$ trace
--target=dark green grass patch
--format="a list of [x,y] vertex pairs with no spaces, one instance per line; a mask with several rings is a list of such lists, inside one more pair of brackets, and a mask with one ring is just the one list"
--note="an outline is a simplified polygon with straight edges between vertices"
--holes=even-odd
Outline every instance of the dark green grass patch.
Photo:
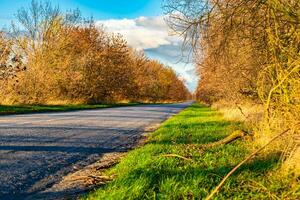
[[[247,147],[249,142],[241,140],[222,146],[214,147],[201,152],[199,149],[192,149],[188,150],[184,145],[189,144],[201,145],[219,140],[225,137],[233,131],[241,128],[242,124],[238,122],[231,122],[225,121],[220,113],[209,108],[195,104],[176,116],[168,120],[156,131],[151,135],[147,144],[130,152],[119,164],[106,172],[107,175],[115,175],[118,177],[113,181],[83,197],[85,199],[154,199],[203,199],[221,180],[230,170],[250,153]],[[258,157],[240,168],[225,184],[221,190],[214,198],[221,199],[297,199],[299,192],[290,180],[286,179],[282,179],[275,173],[278,166],[279,155],[275,153],[270,155]],[[172,157],[167,158],[162,155],[172,153],[184,156],[188,156],[193,159],[190,161]]]
[[115,107],[124,106],[137,105],[140,103],[123,103],[119,104],[101,104],[89,105],[85,104],[79,105],[0,105],[0,115],[15,114],[35,113],[40,112],[53,112],[66,111],[70,111],[88,109],[95,109],[104,108]]

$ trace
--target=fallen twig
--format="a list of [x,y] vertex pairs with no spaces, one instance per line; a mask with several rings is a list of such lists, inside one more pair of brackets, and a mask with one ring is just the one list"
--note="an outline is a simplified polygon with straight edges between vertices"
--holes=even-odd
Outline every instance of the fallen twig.
[[[195,148],[204,148],[204,149],[213,147],[221,145],[224,145],[232,142],[236,140],[245,136],[246,135],[246,131],[240,130],[236,130],[238,131],[235,131],[231,134],[225,138],[221,140],[214,142],[206,144],[204,144],[200,146],[192,145],[187,145]],[[177,154],[164,154],[163,157],[176,157],[184,160],[193,161],[192,159],[181,156]]]
[[292,129],[290,128],[287,129],[271,139],[271,140],[264,145],[260,148],[254,152],[252,153],[237,165],[227,174],[217,186],[205,199],[206,200],[210,200],[219,190],[223,185],[228,178],[242,165],[253,157],[255,156],[267,146],[274,141],[279,138],[286,133]]
[[207,144],[201,145],[201,147],[207,148],[216,146],[220,145],[224,145],[232,142],[236,140],[245,136],[246,134],[246,132],[241,130],[236,130],[238,131],[235,131],[225,138],[221,140]]
[[202,145],[196,144],[192,144],[184,145],[184,147],[187,147],[189,149],[195,149],[206,150],[206,149],[222,145],[225,145],[233,142],[237,140],[238,139],[242,138],[247,135],[249,135],[249,133],[243,130],[236,130],[228,136],[223,139],[219,140],[220,141],[213,142],[206,144],[200,144]]
[[194,161],[192,159],[181,156],[177,154],[165,154],[161,156],[166,157],[175,157],[185,160],[190,161]]

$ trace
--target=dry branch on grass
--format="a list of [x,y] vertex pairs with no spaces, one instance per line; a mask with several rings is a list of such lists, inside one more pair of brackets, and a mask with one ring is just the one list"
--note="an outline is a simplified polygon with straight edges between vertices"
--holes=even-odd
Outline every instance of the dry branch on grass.
[[202,145],[202,147],[207,148],[223,145],[228,144],[237,140],[238,139],[243,138],[246,134],[247,136],[247,132],[242,130],[238,130],[236,131],[235,131],[225,138],[221,140],[207,144]]
[[177,154],[165,154],[161,156],[164,157],[171,158],[169,157],[173,158],[171,157],[175,158],[173,157],[178,158],[189,161],[194,161],[192,159],[184,157],[185,156],[181,156]]
[[[237,130],[235,131],[225,138],[221,140],[214,142],[206,144],[200,145],[201,146],[195,145],[184,145],[184,147],[186,147],[196,149],[198,148],[202,150],[204,149],[211,148],[217,146],[225,145],[233,142],[237,140],[238,139],[242,138],[249,134],[245,131],[241,130]],[[163,157],[172,158],[178,158],[189,161],[193,161],[192,159],[176,154],[165,154],[161,156]]]
[[226,137],[225,138],[215,142],[213,142],[206,144],[197,145],[193,144],[185,145],[188,149],[195,149],[204,150],[206,149],[224,145],[229,144],[237,140],[250,135],[249,133],[243,130],[236,130]]

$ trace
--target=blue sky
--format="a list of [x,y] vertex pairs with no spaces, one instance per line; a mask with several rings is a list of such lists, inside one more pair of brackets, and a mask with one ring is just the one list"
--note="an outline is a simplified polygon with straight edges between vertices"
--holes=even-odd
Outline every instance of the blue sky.
[[[89,18],[91,15],[99,26],[103,25],[110,32],[117,32],[122,34],[128,42],[129,45],[137,49],[145,51],[146,55],[152,58],[157,59],[164,63],[173,67],[178,74],[187,82],[188,87],[192,90],[194,90],[196,86],[197,80],[191,63],[181,62],[181,38],[174,36],[170,36],[168,28],[164,21],[163,12],[161,8],[162,0],[51,0],[53,5],[59,5],[62,11],[79,8],[83,16]],[[30,4],[31,0],[0,0],[0,28],[7,28],[12,20],[14,20],[14,15],[20,7],[26,7]]]
[[[53,5],[59,5],[62,10],[72,9],[77,7],[81,10],[83,15],[87,17],[93,15],[95,19],[126,18],[135,18],[141,16],[153,16],[160,15],[162,12],[161,8],[162,0],[51,0]],[[23,6],[26,7],[30,4],[31,0],[0,0],[0,18],[8,19],[13,17],[14,13],[16,13],[17,9]]]

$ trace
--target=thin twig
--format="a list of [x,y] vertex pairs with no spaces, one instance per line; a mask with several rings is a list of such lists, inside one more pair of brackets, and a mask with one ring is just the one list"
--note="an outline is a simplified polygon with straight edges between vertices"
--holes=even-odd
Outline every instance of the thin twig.
[[242,165],[253,157],[255,156],[267,146],[274,141],[279,138],[286,133],[292,129],[290,128],[287,129],[276,136],[274,137],[268,142],[263,146],[254,152],[252,153],[236,166],[226,175],[218,185],[205,199],[206,200],[210,200],[219,190],[223,185],[228,178]]
[[177,154],[165,154],[161,156],[166,157],[175,157],[185,160],[190,161],[194,161],[192,159],[181,156]]
[[236,105],[237,107],[243,116],[247,119],[248,119],[248,116],[244,113],[242,108],[240,108],[242,107],[237,104]]

